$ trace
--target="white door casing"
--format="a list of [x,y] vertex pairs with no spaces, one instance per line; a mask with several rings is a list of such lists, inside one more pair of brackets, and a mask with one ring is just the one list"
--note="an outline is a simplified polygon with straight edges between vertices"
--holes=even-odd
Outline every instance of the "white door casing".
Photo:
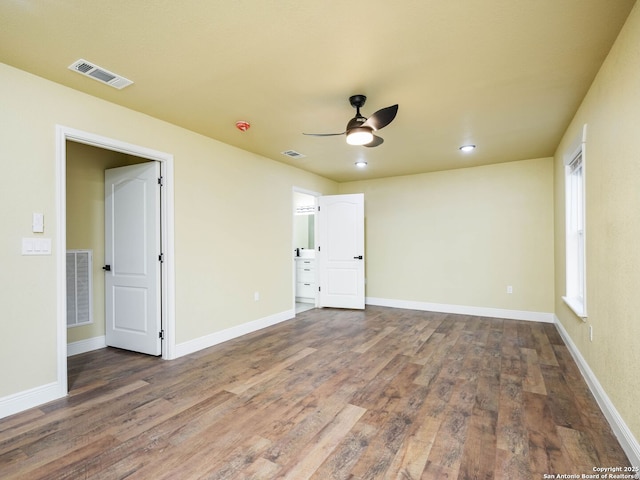
[[160,205],[160,164],[156,161],[105,170],[105,301],[106,341],[107,345],[151,355],[160,355],[162,347],[161,333],[162,328],[161,309],[161,264]]
[[364,240],[364,194],[349,194],[343,195],[322,196],[318,198],[318,219],[319,241],[318,249],[320,286],[319,297],[319,306],[358,309],[364,309],[365,303]]

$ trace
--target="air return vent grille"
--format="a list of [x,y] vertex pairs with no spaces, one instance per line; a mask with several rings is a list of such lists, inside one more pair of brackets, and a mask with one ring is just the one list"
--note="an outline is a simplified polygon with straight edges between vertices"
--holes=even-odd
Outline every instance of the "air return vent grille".
[[293,150],[288,150],[286,151],[281,152],[282,154],[287,156],[291,158],[304,158],[307,156],[305,155]]
[[67,295],[67,326],[70,327],[92,323],[92,250],[67,250],[66,257]]
[[69,69],[111,86],[115,88],[120,89],[132,84],[134,82],[107,70],[83,59],[79,59],[68,67]]

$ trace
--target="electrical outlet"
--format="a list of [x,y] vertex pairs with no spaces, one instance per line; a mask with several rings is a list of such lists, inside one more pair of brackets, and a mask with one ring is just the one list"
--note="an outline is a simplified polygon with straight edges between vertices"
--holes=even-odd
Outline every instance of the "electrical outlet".
[[260,294],[257,290],[255,293],[254,291],[254,301],[259,301],[260,299]]
[[508,294],[512,294],[513,292],[513,287],[510,285],[506,287],[506,293]]

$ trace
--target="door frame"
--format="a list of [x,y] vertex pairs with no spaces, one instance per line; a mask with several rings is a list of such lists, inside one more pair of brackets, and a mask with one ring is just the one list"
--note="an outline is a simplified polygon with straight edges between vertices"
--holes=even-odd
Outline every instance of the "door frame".
[[[296,262],[292,252],[295,250],[295,212],[294,193],[300,193],[315,197],[315,203],[317,208],[318,198],[324,194],[318,192],[294,186],[292,188],[292,195],[291,199],[292,205],[292,213],[291,226],[292,224],[291,241],[292,277],[292,295],[293,311],[295,314],[296,302]],[[314,231],[314,247],[316,255],[316,260],[318,257],[317,247],[318,235],[318,228],[317,214],[314,214],[314,222],[315,226]],[[317,309],[319,298],[317,293],[314,305]],[[318,280],[318,274],[316,268],[316,280]]]
[[56,291],[57,343],[57,378],[58,388],[62,395],[66,395],[68,390],[67,381],[67,337],[66,312],[66,142],[71,141],[160,162],[163,187],[161,198],[161,223],[160,232],[164,255],[164,262],[161,277],[161,303],[163,328],[165,332],[162,348],[162,358],[167,360],[175,358],[175,276],[174,233],[174,155],[61,125],[56,125],[56,217],[57,229],[55,246],[57,287]]

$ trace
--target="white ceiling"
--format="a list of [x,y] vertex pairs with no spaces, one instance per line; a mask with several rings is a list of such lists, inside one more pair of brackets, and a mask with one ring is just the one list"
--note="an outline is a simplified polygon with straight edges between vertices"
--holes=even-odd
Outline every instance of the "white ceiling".
[[[0,61],[59,83],[164,120],[240,148],[340,181],[384,177],[551,156],[636,0],[375,0],[363,1],[305,0],[62,0],[58,1],[4,0],[0,4]],[[355,112],[347,100],[351,94],[367,94],[364,116],[396,102],[400,107],[395,121],[378,133],[386,142],[377,148],[347,146],[344,137],[303,137],[302,132],[341,132]],[[80,57],[134,81],[133,85],[119,91],[66,69]],[[457,148],[464,143],[478,144],[475,153],[463,155]],[[245,134],[234,128],[236,120],[248,120],[252,126]],[[292,160],[279,152],[292,149],[307,156]],[[356,169],[355,160],[367,160],[367,169]]]

